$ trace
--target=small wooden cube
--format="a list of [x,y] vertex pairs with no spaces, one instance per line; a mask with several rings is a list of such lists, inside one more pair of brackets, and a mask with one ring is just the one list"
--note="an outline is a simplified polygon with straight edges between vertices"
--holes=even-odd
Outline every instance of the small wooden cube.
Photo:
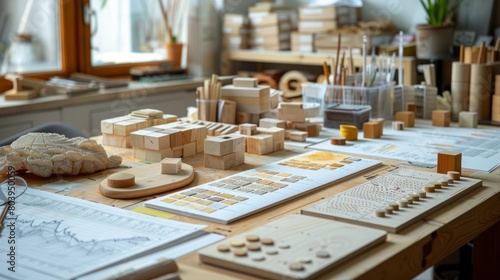
[[450,121],[451,115],[450,111],[446,110],[436,110],[432,111],[432,126],[445,127],[449,127],[450,125]]
[[262,155],[267,154],[273,152],[273,136],[271,135],[259,134],[255,135],[249,136],[246,137],[246,149],[248,153],[253,154]]
[[233,79],[233,85],[237,87],[247,87],[254,88],[258,86],[258,80],[255,78],[251,78],[239,77]]
[[180,158],[165,158],[161,160],[161,174],[170,174],[168,175],[178,174],[179,172],[182,168],[182,162]]
[[181,130],[173,129],[164,129],[159,131],[161,133],[170,135],[170,147],[174,147],[181,146],[184,144],[183,141],[183,134]]
[[290,121],[295,122],[305,122],[306,120],[306,111],[302,108],[287,107],[283,108],[283,107],[278,109],[278,115],[280,120]]
[[374,118],[376,119],[371,119],[370,122],[374,122],[378,124],[379,133],[382,137],[383,133],[384,123],[384,119],[382,118]]
[[125,136],[131,135],[130,134],[130,133],[137,130],[137,124],[133,122],[131,122],[127,120],[128,121],[122,121],[115,123],[114,123],[113,127],[114,135]]
[[416,113],[416,104],[411,102],[408,102],[406,105],[406,110],[409,111]]
[[318,124],[310,123],[306,122],[304,123],[295,123],[293,124],[293,128],[298,130],[307,132],[308,133],[308,137],[318,137],[321,130],[321,126]]
[[379,138],[381,137],[380,132],[379,124],[375,122],[367,122],[363,123],[363,132],[364,138],[375,139]]
[[244,123],[246,124],[240,124],[239,126],[239,130],[240,134],[249,136],[254,135],[257,133],[257,125],[248,123]]
[[461,127],[472,128],[476,128],[478,124],[477,112],[470,112],[464,111],[459,113],[459,126]]
[[406,111],[399,111],[401,112],[397,112],[395,118],[398,122],[399,121],[403,122],[405,127],[414,127],[415,119],[415,114],[414,112]]
[[170,136],[171,135],[158,132],[152,132],[145,135],[144,136],[144,148],[154,150],[159,150],[167,148],[171,147],[170,146]]
[[404,130],[404,122],[400,121],[393,121],[392,124],[392,129],[395,130]]
[[227,136],[216,136],[218,137],[214,137],[207,139],[205,139],[204,152],[206,154],[208,154],[220,156],[228,154],[233,153],[233,137]]
[[190,142],[192,143],[184,144],[183,147],[183,157],[187,157],[192,156],[196,154],[196,142]]
[[308,135],[308,133],[304,131],[291,131],[289,135],[290,140],[296,142],[305,142]]
[[454,171],[461,172],[461,167],[462,155],[461,153],[444,151],[438,153],[437,168],[437,173],[445,174],[449,171]]
[[178,158],[183,157],[183,151],[184,146],[182,145],[174,147],[171,148],[173,153],[173,158]]
[[285,129],[286,127],[286,122],[283,120],[274,119],[270,118],[263,118],[259,120],[259,127],[264,128],[278,127],[281,128]]
[[231,168],[235,166],[236,158],[236,153],[232,153],[225,155],[221,156],[206,154],[204,154],[204,166],[208,168],[212,168],[216,169],[225,170]]

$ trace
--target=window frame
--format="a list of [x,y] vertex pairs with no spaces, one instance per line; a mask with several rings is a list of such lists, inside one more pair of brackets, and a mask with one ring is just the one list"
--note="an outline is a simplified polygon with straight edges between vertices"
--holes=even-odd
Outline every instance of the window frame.
[[[74,72],[78,72],[105,77],[129,77],[129,71],[131,67],[146,66],[156,66],[160,65],[160,61],[156,61],[97,66],[92,66],[91,59],[91,34],[90,25],[84,24],[84,9],[85,5],[90,5],[90,0],[58,0],[59,14],[59,28],[61,56],[61,71],[51,71],[32,73],[22,73],[21,76],[46,80],[51,77],[58,76],[67,77]],[[0,76],[0,94],[12,88],[12,82],[8,80],[3,76]]]

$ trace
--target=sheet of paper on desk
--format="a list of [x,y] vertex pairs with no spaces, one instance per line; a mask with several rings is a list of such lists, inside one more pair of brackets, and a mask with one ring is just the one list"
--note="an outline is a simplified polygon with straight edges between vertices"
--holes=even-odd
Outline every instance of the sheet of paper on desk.
[[441,151],[446,150],[462,153],[462,168],[485,172],[492,172],[500,163],[500,131],[496,128],[491,127],[474,129],[469,128],[447,127],[417,127],[400,131],[396,131],[389,128],[385,129],[381,139],[364,139],[362,132],[359,133],[358,141],[349,141],[347,145],[341,146],[331,145],[329,141],[324,142],[308,146],[308,148],[329,151],[333,151],[388,158],[411,162],[418,165],[427,165],[433,168],[437,163],[437,153]]
[[[15,203],[15,230],[11,233],[9,227],[5,228],[0,239],[0,262],[5,265],[8,260],[11,246],[15,245],[15,268],[17,272],[12,272],[5,269],[0,269],[0,279],[3,276],[14,279],[43,279],[37,274],[44,274],[51,279],[71,279],[107,266],[113,265],[176,245],[180,243],[202,235],[204,226],[156,218],[126,210],[29,188],[25,193],[17,197]],[[15,244],[8,244],[10,236],[15,240]]]

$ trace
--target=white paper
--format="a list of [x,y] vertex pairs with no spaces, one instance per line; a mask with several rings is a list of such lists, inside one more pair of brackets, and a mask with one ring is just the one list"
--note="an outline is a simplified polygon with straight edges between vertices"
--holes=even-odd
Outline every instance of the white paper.
[[[4,265],[0,266],[0,273],[6,274],[13,279],[41,279],[34,274],[40,273],[59,279],[67,279],[74,278],[97,269],[122,262],[152,252],[166,248],[202,234],[205,226],[196,225],[153,217],[130,211],[83,200],[29,188],[26,192],[18,197],[15,202],[15,245],[15,267],[24,275],[9,272]],[[10,247],[8,236],[13,234],[5,227],[0,240],[0,262],[5,265]],[[6,220],[5,224],[11,221]]]

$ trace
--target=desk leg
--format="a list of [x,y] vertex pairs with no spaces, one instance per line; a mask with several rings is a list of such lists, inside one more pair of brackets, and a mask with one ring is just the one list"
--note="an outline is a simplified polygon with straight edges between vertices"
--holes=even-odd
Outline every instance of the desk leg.
[[474,259],[473,268],[473,279],[500,279],[500,222],[498,222],[473,240],[474,244],[473,255]]

